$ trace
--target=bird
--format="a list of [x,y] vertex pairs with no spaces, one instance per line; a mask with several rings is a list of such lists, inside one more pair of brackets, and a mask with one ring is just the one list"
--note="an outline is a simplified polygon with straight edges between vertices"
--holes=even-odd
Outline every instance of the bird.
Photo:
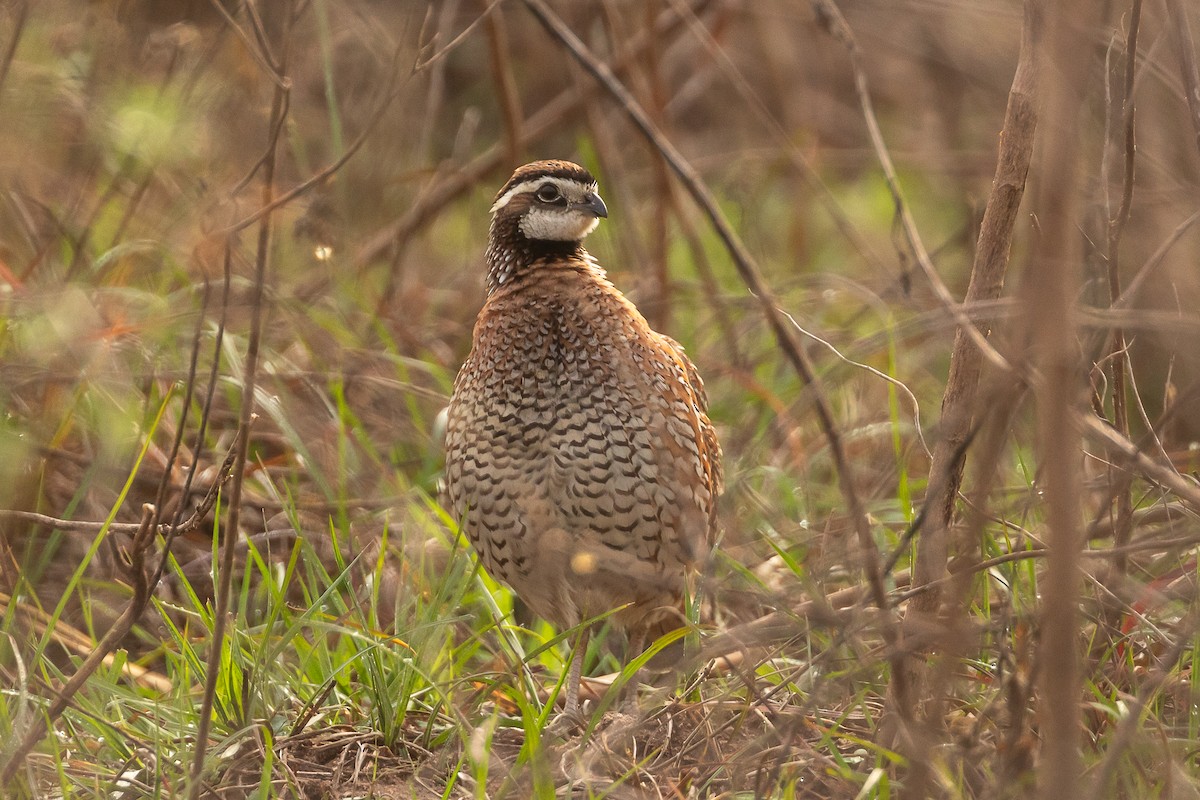
[[[520,598],[534,614],[567,629],[611,611],[610,621],[628,634],[632,655],[647,641],[682,626],[682,603],[710,554],[717,524],[717,500],[722,490],[721,452],[700,374],[677,341],[652,329],[635,305],[616,288],[582,242],[609,213],[590,171],[567,160],[542,160],[518,167],[494,198],[486,253],[486,298],[474,325],[471,350],[456,377],[446,419],[442,505],[458,522],[486,571]],[[591,627],[583,627],[571,651],[563,715],[581,722],[580,681]]]

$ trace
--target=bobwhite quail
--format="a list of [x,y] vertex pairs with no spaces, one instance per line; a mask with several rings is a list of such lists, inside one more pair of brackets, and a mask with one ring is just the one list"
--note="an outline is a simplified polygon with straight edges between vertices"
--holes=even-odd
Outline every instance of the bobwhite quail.
[[[471,352],[457,376],[448,411],[443,504],[458,520],[489,574],[512,588],[534,613],[559,626],[571,626],[619,607],[610,619],[636,643],[680,626],[680,604],[688,579],[707,556],[721,484],[720,448],[706,412],[707,402],[699,374],[676,341],[652,330],[637,308],[615,288],[581,242],[608,213],[592,175],[574,163],[550,160],[519,167],[495,198],[487,254],[487,298],[475,324]],[[588,641],[586,629],[575,646],[566,686],[565,713],[578,719],[580,670]]]

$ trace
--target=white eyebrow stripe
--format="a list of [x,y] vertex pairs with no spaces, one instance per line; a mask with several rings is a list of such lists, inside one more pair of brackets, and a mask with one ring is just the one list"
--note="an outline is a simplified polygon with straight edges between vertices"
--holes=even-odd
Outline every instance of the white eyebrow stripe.
[[595,190],[595,184],[585,184],[581,181],[569,178],[551,177],[542,177],[522,181],[514,186],[498,198],[489,211],[494,214],[505,206],[515,196],[519,194],[533,191],[537,188],[548,183],[557,186],[564,196],[577,193],[584,193]]

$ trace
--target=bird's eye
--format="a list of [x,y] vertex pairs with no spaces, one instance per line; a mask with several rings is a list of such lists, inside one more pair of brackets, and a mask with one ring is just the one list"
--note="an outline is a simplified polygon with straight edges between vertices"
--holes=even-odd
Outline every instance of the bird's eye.
[[557,186],[553,184],[547,184],[542,186],[537,190],[536,195],[537,199],[546,203],[552,203],[561,199],[561,194]]

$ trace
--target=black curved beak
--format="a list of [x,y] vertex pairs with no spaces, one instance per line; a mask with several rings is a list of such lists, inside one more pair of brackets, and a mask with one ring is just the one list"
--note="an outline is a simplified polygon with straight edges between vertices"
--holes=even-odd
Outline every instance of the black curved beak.
[[606,205],[597,193],[593,192],[588,192],[584,197],[583,202],[574,205],[575,206],[590,213],[599,218],[607,218],[608,215]]

